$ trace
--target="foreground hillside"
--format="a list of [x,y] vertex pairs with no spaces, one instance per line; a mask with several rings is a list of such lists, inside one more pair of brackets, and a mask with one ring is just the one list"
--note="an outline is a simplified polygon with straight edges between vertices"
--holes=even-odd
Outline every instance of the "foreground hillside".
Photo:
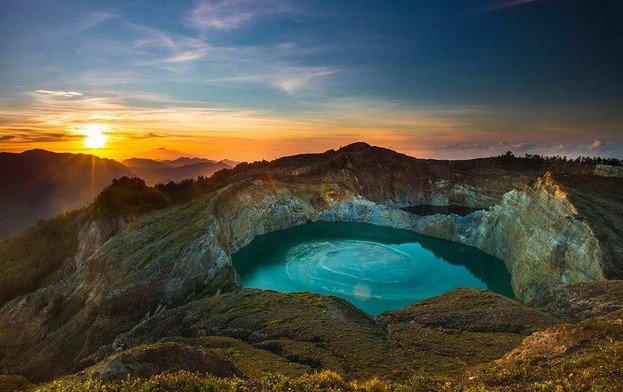
[[[306,391],[447,391],[451,390],[564,391],[617,391],[623,380],[623,370],[619,365],[623,357],[623,295],[623,281],[575,284],[549,294],[556,297],[556,312],[549,313],[481,290],[459,289],[399,311],[386,313],[373,320],[342,300],[310,294],[288,294],[243,290],[192,302],[180,308],[163,311],[116,340],[113,354],[103,354],[104,359],[78,373],[53,382],[34,385],[17,376],[0,376],[0,384],[20,390],[61,391],[195,390]],[[563,316],[572,310],[576,311],[573,321]],[[592,306],[602,304],[598,311]]]
[[[189,371],[242,378],[257,390],[273,388],[260,380],[277,373],[294,383],[306,374],[328,369],[341,376],[323,373],[345,391],[354,388],[348,379],[364,381],[375,377],[404,384],[425,374],[424,385],[506,387],[517,391],[564,382],[579,389],[622,376],[614,369],[599,365],[621,356],[621,282],[607,279],[621,279],[620,236],[623,179],[594,176],[594,166],[561,166],[504,157],[460,162],[421,160],[361,143],[337,150],[239,166],[198,182],[149,189],[142,181],[125,179],[112,185],[89,207],[41,224],[14,239],[0,244],[0,264],[7,282],[29,282],[0,286],[0,368],[2,373],[23,376],[35,383],[74,373],[57,391],[93,377],[112,383],[128,374],[147,379],[164,371]],[[475,246],[505,261],[518,302],[478,290],[458,290],[374,319],[341,299],[308,294],[288,294],[242,289],[230,256],[260,234],[318,220],[363,222],[407,229]],[[463,206],[483,209],[468,215],[413,215],[400,208],[422,204]],[[222,382],[181,373],[136,383],[180,382],[201,383]],[[563,375],[572,367],[584,369],[580,376]]]

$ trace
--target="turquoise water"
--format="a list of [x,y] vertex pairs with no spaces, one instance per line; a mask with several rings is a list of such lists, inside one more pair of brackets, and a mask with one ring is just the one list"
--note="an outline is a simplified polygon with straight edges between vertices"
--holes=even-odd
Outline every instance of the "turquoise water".
[[233,264],[240,276],[244,287],[273,290],[281,292],[295,292],[308,291],[325,295],[334,295],[345,299],[369,314],[376,315],[384,311],[397,309],[427,298],[438,295],[457,287],[469,287],[485,289],[512,297],[509,275],[502,261],[473,248],[440,239],[420,235],[414,232],[358,223],[340,223],[318,222],[262,235],[233,255]]

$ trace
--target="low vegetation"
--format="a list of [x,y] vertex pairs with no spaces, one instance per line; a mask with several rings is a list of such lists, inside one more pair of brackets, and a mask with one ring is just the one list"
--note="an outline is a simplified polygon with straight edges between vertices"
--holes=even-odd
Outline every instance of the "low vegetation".
[[248,174],[254,170],[268,166],[270,162],[264,161],[258,161],[251,163],[244,162],[231,169],[223,169],[218,171],[209,177],[200,176],[196,179],[188,179],[178,182],[159,183],[154,186],[155,190],[164,195],[173,203],[179,203],[190,200],[199,196],[204,195],[221,188],[229,182],[229,181]]
[[623,342],[619,341],[611,344],[604,344],[576,352],[562,358],[549,359],[544,357],[519,360],[501,360],[479,367],[470,378],[473,384],[483,386],[487,390],[536,391],[567,391],[571,392],[590,391],[620,391],[623,385]]
[[121,177],[113,180],[112,184],[105,188],[97,197],[92,207],[94,217],[98,218],[121,217],[130,218],[139,216],[145,213],[165,207],[172,204],[167,196],[153,188],[148,187],[142,179],[136,178]]
[[317,392],[323,391],[342,392],[391,392],[432,391],[448,391],[453,390],[452,384],[445,380],[436,378],[416,377],[404,383],[395,383],[374,378],[363,381],[347,381],[340,375],[331,371],[324,371],[292,378],[281,375],[272,375],[256,381],[251,381],[238,378],[221,378],[182,371],[171,373],[163,373],[147,379],[131,378],[122,381],[110,382],[104,382],[94,379],[82,381],[71,379],[58,380],[36,388],[37,392],[139,392],[156,391],[237,392],[241,391],[256,392],[280,392],[284,391]]
[[363,380],[348,380],[336,372],[325,371],[294,377],[274,374],[257,380],[248,380],[240,378],[222,378],[183,371],[162,373],[146,379],[130,378],[120,381],[104,382],[97,379],[78,380],[74,378],[61,379],[33,388],[38,392],[107,392],[188,391],[199,392],[216,391],[280,392],[284,391],[311,392],[329,391],[336,392],[406,392],[429,391],[435,392],[456,391],[474,392],[493,391],[542,391],[546,392],[619,391],[623,381],[623,342],[616,342],[595,347],[556,361],[535,359],[527,361],[514,361],[502,360],[478,367],[464,377],[453,379],[423,374],[417,374],[403,382],[395,382],[374,378]]
[[84,208],[41,222],[17,237],[0,243],[0,291],[0,306],[16,296],[31,292],[45,282],[51,279],[65,260],[75,254],[78,244],[78,231],[87,218]]
[[[572,162],[584,164],[601,164],[615,166],[623,166],[623,160],[615,158],[594,157],[586,156],[579,156],[575,159],[564,156],[548,156],[537,154],[531,154],[527,153],[522,157],[528,161],[547,162],[551,163],[562,162],[566,162],[570,163]],[[511,151],[507,151],[504,155],[498,157],[510,158],[514,158],[515,156]]]

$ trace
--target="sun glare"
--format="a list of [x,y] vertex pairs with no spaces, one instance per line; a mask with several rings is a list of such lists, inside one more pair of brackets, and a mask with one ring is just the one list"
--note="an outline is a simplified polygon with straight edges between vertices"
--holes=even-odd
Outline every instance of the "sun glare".
[[102,133],[103,127],[99,125],[88,125],[82,130],[85,136],[84,143],[85,147],[94,149],[98,149],[104,147],[106,140],[106,136]]

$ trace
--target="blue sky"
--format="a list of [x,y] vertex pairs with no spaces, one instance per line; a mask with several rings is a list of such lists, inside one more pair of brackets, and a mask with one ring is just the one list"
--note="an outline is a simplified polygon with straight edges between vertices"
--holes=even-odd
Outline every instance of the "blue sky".
[[110,139],[103,156],[125,157],[139,150],[160,145],[202,155],[240,159],[272,158],[284,154],[327,149],[362,139],[422,157],[461,158],[496,154],[507,150],[565,155],[623,156],[623,6],[620,1],[582,0],[423,0],[383,2],[375,1],[209,1],[51,1],[3,0],[0,23],[0,149],[17,151],[40,146],[54,150],[80,150],[84,129],[96,123]]

